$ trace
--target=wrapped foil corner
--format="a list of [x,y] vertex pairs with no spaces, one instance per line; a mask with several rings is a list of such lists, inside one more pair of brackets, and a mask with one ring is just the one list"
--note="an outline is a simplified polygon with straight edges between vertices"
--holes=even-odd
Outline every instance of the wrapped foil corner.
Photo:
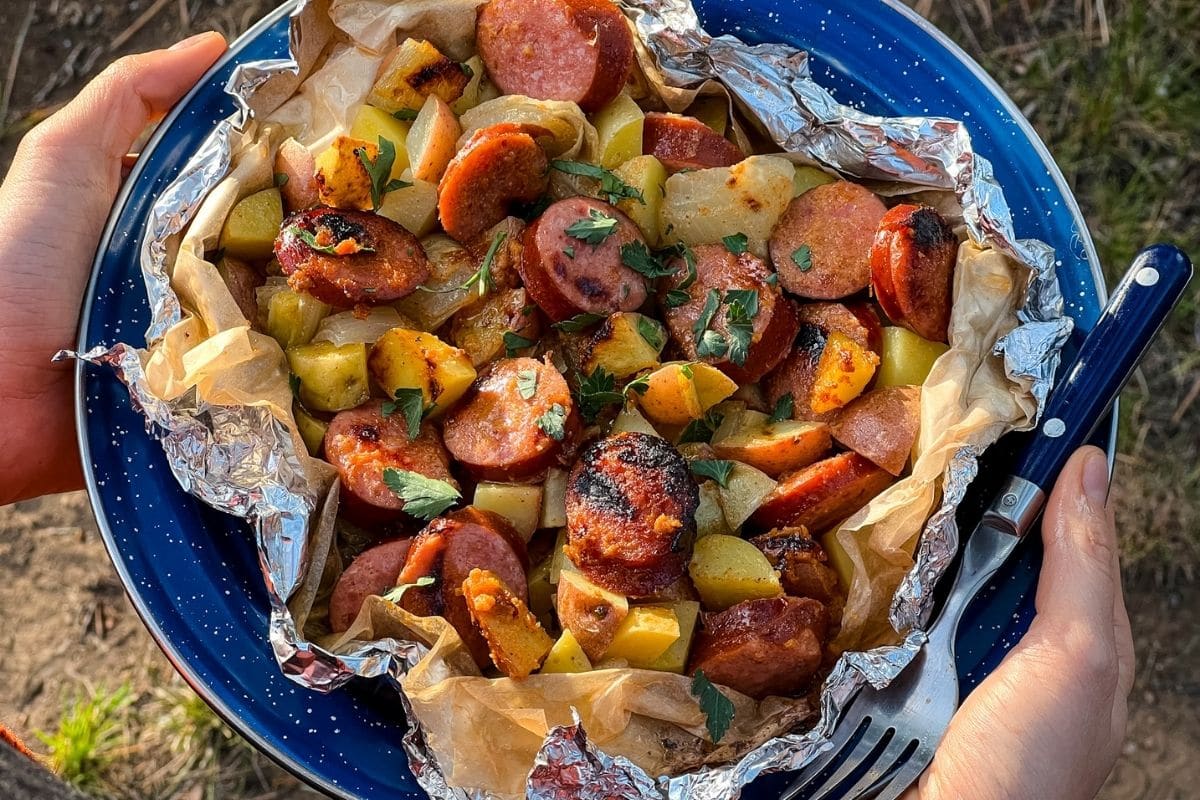
[[[807,54],[784,44],[749,45],[732,36],[711,37],[702,29],[690,0],[618,0],[669,85],[687,89],[715,79],[727,88],[743,112],[782,148],[850,176],[920,189],[951,190],[960,198],[969,234],[1029,267],[1031,276],[1017,327],[995,346],[1011,379],[1030,390],[1041,408],[1052,385],[1061,348],[1072,330],[1055,273],[1054,249],[1039,241],[1017,239],[1004,194],[988,162],[973,151],[966,127],[956,120],[921,117],[880,118],[840,104],[811,78]],[[127,385],[134,405],[146,416],[148,430],[161,441],[173,473],[187,491],[217,509],[248,519],[254,526],[272,610],[268,634],[282,671],[293,681],[317,691],[332,691],[354,676],[398,679],[426,653],[425,646],[408,641],[357,642],[344,652],[331,653],[304,639],[286,605],[306,571],[310,522],[321,512],[319,494],[305,482],[289,432],[263,408],[210,406],[198,400],[194,390],[171,402],[159,400],[147,390],[140,351],[121,344],[72,356],[113,368]],[[895,594],[890,621],[904,636],[898,645],[842,655],[826,680],[820,698],[820,720],[812,730],[778,737],[757,747],[735,762],[672,778],[652,778],[625,759],[609,757],[590,743],[580,722],[550,730],[528,779],[528,800],[600,797],[627,800],[730,800],[760,774],[798,769],[826,747],[838,715],[864,683],[882,689],[910,662],[923,644],[935,587],[959,547],[955,511],[977,470],[978,451],[964,447],[946,470],[942,504],[926,524],[912,569]],[[183,314],[167,273],[171,239],[184,230],[201,202],[229,171],[233,145],[256,114],[279,105],[304,77],[296,59],[240,64],[226,86],[239,107],[236,115],[220,123],[152,207],[139,259],[153,315],[146,339],[153,346]],[[449,787],[417,724],[411,722],[402,742],[420,786],[437,800],[488,800],[490,793]],[[300,41],[301,21],[328,12],[329,0],[297,0],[292,15],[292,52],[311,51],[324,42]]]

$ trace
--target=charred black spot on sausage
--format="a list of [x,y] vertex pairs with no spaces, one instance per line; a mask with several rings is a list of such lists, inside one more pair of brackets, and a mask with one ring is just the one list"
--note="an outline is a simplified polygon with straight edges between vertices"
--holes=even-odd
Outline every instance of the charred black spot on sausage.
[[376,442],[380,441],[380,431],[378,427],[373,425],[359,425],[352,430],[355,437],[363,441],[372,442]]
[[587,277],[579,277],[574,281],[575,285],[584,296],[590,299],[600,299],[608,296],[608,291],[602,284],[595,280]]
[[[585,455],[584,460],[587,467],[579,473],[572,486],[573,491],[583,503],[596,510],[628,520],[634,519],[634,510],[629,498],[615,480],[603,472],[593,468],[594,460]],[[589,453],[595,455],[594,449]]]
[[943,217],[933,208],[921,207],[909,217],[909,225],[912,231],[913,241],[918,247],[923,249],[936,247],[949,242],[956,242],[953,231]]

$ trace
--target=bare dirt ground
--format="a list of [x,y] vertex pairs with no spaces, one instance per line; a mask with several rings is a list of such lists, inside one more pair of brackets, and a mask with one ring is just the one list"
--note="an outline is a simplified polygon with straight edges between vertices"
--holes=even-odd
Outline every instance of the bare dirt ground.
[[[1200,203],[1193,189],[1200,174],[1194,143],[1200,140],[1200,62],[1187,32],[1200,29],[1198,0],[1109,1],[1049,0],[1035,4],[1006,0],[915,2],[989,69],[1035,122],[1075,187],[1106,261],[1122,265],[1138,245],[1172,234],[1195,248],[1200,240]],[[56,730],[72,697],[101,696],[128,682],[132,700],[118,715],[119,729],[106,763],[96,769],[89,792],[131,798],[295,798],[315,796],[238,742],[192,701],[133,613],[103,550],[85,496],[73,494],[0,508],[0,605],[6,622],[0,630],[0,719],[45,753],[34,732]],[[1200,553],[1197,453],[1200,442],[1197,293],[1193,293],[1127,395],[1116,494],[1130,570],[1128,594],[1139,659],[1128,743],[1118,768],[1102,795],[1105,800],[1180,800],[1195,796],[1200,780],[1200,594],[1194,581]],[[84,80],[120,54],[164,45],[190,33],[213,28],[235,35],[273,5],[265,0],[1,0],[0,22],[0,170],[6,167],[21,133],[78,90]]]

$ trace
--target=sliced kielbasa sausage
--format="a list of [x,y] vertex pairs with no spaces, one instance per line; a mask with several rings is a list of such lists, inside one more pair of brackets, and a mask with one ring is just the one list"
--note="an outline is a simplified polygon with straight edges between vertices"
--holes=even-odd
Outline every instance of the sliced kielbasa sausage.
[[449,164],[439,184],[438,212],[442,225],[449,236],[462,243],[471,243],[494,226],[504,221],[514,206],[535,201],[546,192],[549,184],[549,164],[545,154],[532,135],[520,125],[503,123],[476,131]]
[[491,78],[504,94],[524,95],[538,99],[572,101],[588,112],[598,110],[616,97],[624,87],[633,69],[634,49],[632,34],[620,10],[609,0],[490,0],[479,12],[477,23],[477,41],[480,54]]
[[752,522],[762,529],[782,527],[803,527],[815,534],[821,533],[857,512],[893,482],[893,476],[864,457],[848,452],[820,461],[784,478],[765,499],[752,517]]
[[336,414],[325,434],[324,449],[326,460],[337,470],[341,480],[342,509],[346,516],[365,525],[399,519],[405,503],[384,483],[383,474],[387,468],[414,472],[459,487],[449,471],[449,456],[436,430],[428,423],[422,426],[417,437],[410,441],[407,424],[402,414],[383,415],[383,401],[371,401],[359,407]]
[[275,254],[285,275],[289,275],[289,284],[294,290],[306,292],[328,304],[340,307],[387,304],[410,294],[430,276],[430,265],[419,240],[404,228],[391,220],[373,213],[320,207],[294,214],[287,219],[275,244]]
[[669,172],[731,166],[745,159],[743,152],[719,133],[695,118],[673,114],[653,112],[646,115],[644,127],[643,154],[655,156]]
[[623,248],[634,243],[646,244],[636,225],[617,209],[601,201],[583,197],[574,197],[552,204],[538,220],[526,229],[520,272],[527,290],[534,301],[554,321],[561,321],[583,312],[607,315],[615,312],[636,310],[645,302],[648,292],[643,276],[624,264],[622,257]]
[[928,206],[902,205],[889,210],[881,220],[870,254],[872,286],[877,299],[886,314],[896,323],[931,341],[947,342],[951,310],[953,277],[959,243],[950,224],[934,209]]
[[695,513],[699,503],[699,491],[681,454],[664,439],[641,433],[623,433],[594,442],[585,451],[568,478],[567,499],[567,556],[591,581],[609,590],[637,598],[654,595],[677,581],[685,572],[695,533]]
[[828,605],[840,599],[839,580],[835,571],[828,566],[828,556],[822,546],[803,528],[793,528],[776,529],[749,540],[763,553],[774,568],[780,572],[780,579],[786,594],[798,597],[810,597]]
[[866,188],[846,181],[838,181],[813,188],[791,202],[772,234],[769,244],[770,256],[784,288],[800,297],[829,300],[843,298],[866,289],[871,281],[870,253],[874,237],[886,209],[881,200]]
[[366,598],[373,595],[380,596],[398,585],[398,577],[405,563],[411,540],[406,538],[379,544],[359,554],[337,580],[330,598],[329,615],[330,627],[334,633],[340,633],[348,629],[357,616]]
[[445,427],[446,446],[454,458],[481,480],[521,480],[533,477],[555,463],[565,443],[572,443],[579,426],[569,388],[564,378],[551,363],[528,358],[498,360],[479,378],[456,409],[448,416]]
[[[680,257],[677,261],[678,271],[660,286],[664,318],[671,335],[689,360],[703,360],[716,366],[739,383],[752,383],[777,366],[787,354],[799,328],[795,304],[768,280],[772,273],[760,259],[749,252],[734,254],[722,244],[696,246],[693,252],[696,266],[695,280],[686,290],[689,300],[676,308],[664,300],[668,294],[687,279],[688,273]],[[699,336],[703,336],[708,330],[719,334],[721,356],[699,355]],[[732,330],[740,314],[742,327],[750,314],[751,333],[747,347],[742,348]],[[711,310],[714,296],[719,304],[707,325],[701,330],[697,323],[706,309]]]
[[769,696],[793,696],[805,690],[821,666],[829,624],[828,611],[822,603],[810,598],[781,597],[745,601],[721,612],[705,616],[703,628],[697,635],[689,665],[690,675],[702,670],[710,680],[760,700]]

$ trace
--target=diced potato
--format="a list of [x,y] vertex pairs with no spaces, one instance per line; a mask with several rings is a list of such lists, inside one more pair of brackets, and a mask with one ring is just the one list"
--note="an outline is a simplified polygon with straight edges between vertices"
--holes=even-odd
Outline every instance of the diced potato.
[[836,529],[821,536],[821,544],[828,557],[828,564],[837,574],[843,589],[849,589],[855,569],[853,562],[839,540]]
[[479,482],[476,487],[473,505],[477,508],[494,512],[507,519],[518,533],[528,542],[538,527],[541,511],[543,490],[541,486],[532,485]]
[[798,197],[809,190],[818,186],[836,182],[837,178],[816,167],[804,165],[796,165],[793,183],[794,197]]
[[817,368],[812,390],[810,404],[815,413],[825,413],[837,410],[859,396],[870,382],[880,362],[879,356],[843,333],[835,331],[829,334]]
[[586,672],[592,670],[592,665],[586,654],[570,630],[566,629],[562,633],[551,649],[540,670],[540,674],[571,673],[577,673]]
[[685,671],[701,607],[699,602],[687,600],[669,603],[657,604],[670,609],[675,615],[679,628],[679,637],[655,660],[645,665],[645,668],[660,671],[681,674]]
[[704,481],[699,488],[699,503],[695,516],[697,538],[712,535],[729,535],[733,532],[727,523],[723,509],[720,503],[720,493],[718,485],[712,481]]
[[435,95],[450,104],[461,98],[471,78],[460,64],[446,57],[431,42],[415,39],[407,39],[386,58],[380,69],[379,75],[368,96],[367,102],[390,113],[406,109],[419,112],[428,96]]
[[283,221],[283,210],[281,194],[277,188],[271,188],[248,196],[236,204],[225,221],[218,245],[231,257],[249,261],[261,261],[270,259]]
[[[551,557],[551,563],[549,579],[552,585],[556,585],[560,582],[561,574],[565,571],[575,571],[574,564],[566,557],[565,548],[567,541],[567,532],[564,527],[558,534]],[[564,526],[565,524],[565,510],[564,512]]]
[[552,599],[554,591],[549,579],[552,558],[548,556],[530,570],[527,580],[530,609],[538,618],[545,629],[550,630],[553,622],[553,604]]
[[722,241],[724,237],[741,233],[747,236],[749,250],[759,257],[767,257],[767,242],[775,226],[792,199],[794,170],[791,163],[779,156],[752,156],[733,166],[678,173],[667,179],[661,214],[664,245],[678,241],[691,246]]
[[599,139],[598,155],[600,165],[609,169],[615,169],[629,160],[642,154],[643,150],[643,130],[645,115],[643,111],[627,92],[623,92],[614,100],[596,113],[593,120]]
[[414,178],[436,184],[441,178],[456,151],[457,141],[463,132],[457,118],[445,101],[431,94],[408,133],[407,147]]
[[442,233],[425,238],[422,242],[430,267],[430,275],[423,285],[426,290],[418,290],[396,303],[396,307],[424,330],[433,331],[439,328],[456,313],[472,301],[472,293],[458,288],[466,284],[478,268],[475,259],[465,247]]
[[538,529],[559,528],[566,526],[566,491],[568,475],[567,470],[556,468],[549,469],[543,485],[543,498]]
[[698,97],[685,113],[697,119],[719,134],[724,137],[728,131],[729,113],[728,101],[724,97],[717,95]]
[[276,181],[287,211],[294,212],[315,206],[319,201],[315,179],[315,160],[310,150],[291,137],[281,143],[277,151],[273,167]]
[[675,643],[681,638],[680,622],[672,608],[659,606],[632,607],[617,629],[608,648],[602,655],[605,660],[623,659],[633,668],[649,668]]
[[327,342],[319,342],[291,347],[286,352],[291,372],[299,379],[299,398],[306,408],[321,412],[336,412],[362,405],[370,396],[367,363],[367,347],[363,344],[349,344],[339,347]]
[[738,530],[758,508],[765,497],[775,489],[776,481],[763,472],[748,465],[735,462],[725,487],[719,487],[721,505],[728,525],[734,531]]
[[314,417],[297,403],[293,405],[293,409],[298,431],[306,446],[310,455],[314,457],[320,457],[323,447],[324,438],[329,424]]
[[272,295],[267,308],[265,332],[277,340],[284,350],[294,346],[306,344],[312,341],[321,323],[330,313],[331,307],[308,294],[286,289]]
[[557,613],[563,627],[572,631],[584,651],[593,662],[599,660],[608,649],[622,623],[630,612],[628,599],[594,584],[577,571],[563,570],[559,575],[557,587]]
[[657,367],[659,355],[666,342],[667,334],[661,323],[649,317],[634,312],[619,312],[608,317],[593,334],[584,362],[584,371],[590,375],[599,368],[603,368],[620,380],[643,370]]
[[892,386],[923,385],[936,361],[950,348],[945,344],[928,340],[902,327],[885,327],[883,331],[881,362],[877,373],[876,386],[880,388]]
[[730,397],[738,388],[736,383],[722,372],[712,365],[701,363],[691,364],[691,370],[702,412],[706,412],[713,407]]
[[610,433],[614,435],[619,433],[630,432],[636,432],[661,437],[658,432],[635,407],[627,406],[619,412],[613,423]]
[[752,410],[746,410],[736,414],[727,414],[712,439],[711,443],[719,458],[742,462],[758,469],[775,478],[813,463],[823,456],[832,446],[829,427],[823,423],[786,420],[771,424],[768,415]]
[[438,197],[436,184],[414,179],[406,170],[401,179],[413,185],[389,192],[384,196],[377,213],[397,223],[416,236],[421,237],[428,236],[438,225],[437,209]]
[[396,153],[389,180],[399,179],[410,164],[410,154],[407,145],[410,129],[410,123],[399,120],[387,112],[369,105],[363,105],[358,111],[348,134],[351,138],[377,145],[381,139],[387,140],[395,147]]
[[689,565],[689,573],[705,608],[709,610],[723,610],[746,600],[776,597],[783,593],[778,574],[762,552],[754,544],[735,536],[711,535],[696,541],[692,560]]
[[632,158],[613,171],[622,181],[641,192],[644,202],[633,199],[620,200],[617,207],[636,224],[651,247],[659,247],[662,237],[661,212],[668,174],[662,164],[654,155],[645,155]]
[[451,108],[455,114],[460,116],[480,104],[499,96],[499,91],[487,77],[486,70],[481,57],[477,55],[467,60],[463,65],[470,78],[460,98],[451,104]]
[[343,209],[370,210],[373,206],[371,192],[371,178],[357,151],[364,150],[368,159],[377,159],[379,151],[376,144],[347,136],[338,136],[330,147],[316,157],[316,178],[321,204]]
[[493,572],[482,569],[473,569],[461,586],[471,618],[487,642],[492,660],[496,667],[508,677],[525,678],[539,668],[550,651],[554,643],[522,599]]
[[682,364],[675,363],[663,366],[649,375],[647,391],[641,395],[636,395],[638,405],[642,412],[655,422],[668,424],[683,425],[694,419],[698,419],[703,413],[694,382]]
[[476,372],[469,358],[464,352],[445,343],[432,334],[399,328],[382,335],[371,350],[369,364],[371,376],[388,396],[394,396],[398,389],[421,389],[426,407],[434,406],[429,415],[435,416],[445,412],[466,392],[476,378]]

